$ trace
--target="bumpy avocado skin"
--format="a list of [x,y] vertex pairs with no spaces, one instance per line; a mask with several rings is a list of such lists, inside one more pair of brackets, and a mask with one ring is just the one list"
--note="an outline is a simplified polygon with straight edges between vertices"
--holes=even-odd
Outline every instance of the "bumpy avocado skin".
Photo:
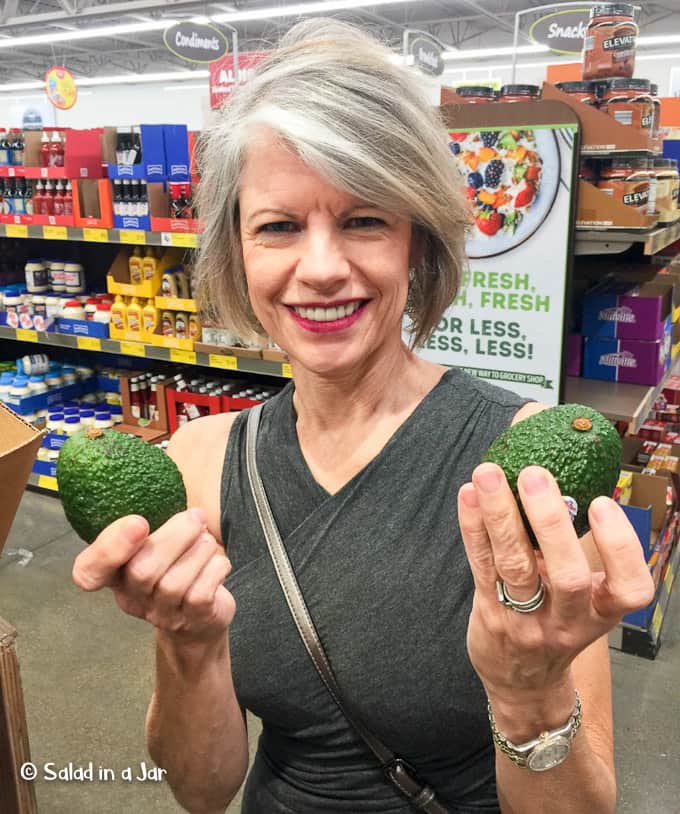
[[[517,480],[520,471],[526,466],[537,465],[548,469],[556,479],[563,496],[570,496],[576,500],[579,509],[573,524],[579,537],[588,531],[588,506],[599,495],[611,496],[618,480],[622,450],[620,437],[610,422],[598,412],[586,406],[575,404],[566,404],[546,409],[517,423],[503,432],[490,446],[484,460],[498,464],[504,471],[513,493],[518,497]],[[573,423],[578,418],[588,419],[592,424],[591,429],[581,430],[574,428]],[[523,518],[533,545],[538,548],[538,543],[529,525],[521,505],[518,501]]]
[[61,448],[57,463],[57,478],[60,497],[68,520],[78,535],[89,545],[104,528],[119,517],[130,514],[140,514],[148,520],[152,532],[174,514],[186,508],[186,493],[181,474],[175,464],[164,451],[143,441],[132,435],[112,430],[105,430],[97,437],[88,437],[88,430],[82,430],[70,437]]

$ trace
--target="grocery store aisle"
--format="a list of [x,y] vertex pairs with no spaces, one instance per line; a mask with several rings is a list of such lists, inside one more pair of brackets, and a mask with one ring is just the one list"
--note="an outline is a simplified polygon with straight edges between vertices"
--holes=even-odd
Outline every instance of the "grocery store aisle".
[[[69,764],[102,766],[115,771],[116,780],[88,782],[42,781],[36,785],[40,814],[117,814],[122,811],[168,814],[181,811],[163,782],[124,781],[120,774],[129,766],[137,777],[142,761],[147,761],[142,725],[152,685],[153,649],[149,626],[122,614],[107,593],[87,595],[77,589],[70,580],[71,561],[82,546],[68,526],[58,500],[27,491],[0,562],[0,615],[16,626],[33,762],[40,767],[50,761],[60,768]],[[680,794],[680,689],[680,602],[676,588],[664,629],[664,643],[654,663],[612,651],[616,729],[617,764],[620,794],[619,814],[677,814]],[[258,734],[257,720],[250,719],[251,749]],[[237,814],[240,807],[237,799],[229,809],[229,814]]]

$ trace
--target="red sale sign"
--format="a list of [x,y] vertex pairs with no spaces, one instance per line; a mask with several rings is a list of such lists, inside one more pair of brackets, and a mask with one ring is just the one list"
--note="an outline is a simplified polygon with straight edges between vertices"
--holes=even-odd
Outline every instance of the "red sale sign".
[[[212,109],[217,109],[230,97],[237,80],[234,68],[234,56],[230,54],[210,64],[210,103]],[[238,55],[238,82],[243,83],[249,80],[256,65],[267,56],[269,52],[248,52]]]

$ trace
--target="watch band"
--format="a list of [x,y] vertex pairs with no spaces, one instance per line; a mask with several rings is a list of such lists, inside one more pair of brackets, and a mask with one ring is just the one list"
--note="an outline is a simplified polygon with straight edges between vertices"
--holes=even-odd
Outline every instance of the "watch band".
[[521,768],[533,768],[530,764],[530,758],[533,752],[540,746],[559,739],[571,742],[582,724],[582,709],[580,696],[577,689],[575,692],[576,701],[570,717],[564,726],[554,730],[541,732],[537,738],[517,746],[498,730],[490,703],[488,701],[488,713],[491,730],[494,742],[502,753],[506,755],[511,761]]

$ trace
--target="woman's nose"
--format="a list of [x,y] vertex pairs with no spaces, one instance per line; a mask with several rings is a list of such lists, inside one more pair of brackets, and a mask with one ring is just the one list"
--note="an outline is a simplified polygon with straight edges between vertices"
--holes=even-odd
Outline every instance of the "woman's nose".
[[299,281],[317,290],[330,290],[340,287],[348,279],[351,269],[351,265],[343,247],[343,242],[340,237],[331,230],[326,228],[320,229],[309,228],[303,244],[302,251],[296,270],[296,276]]

